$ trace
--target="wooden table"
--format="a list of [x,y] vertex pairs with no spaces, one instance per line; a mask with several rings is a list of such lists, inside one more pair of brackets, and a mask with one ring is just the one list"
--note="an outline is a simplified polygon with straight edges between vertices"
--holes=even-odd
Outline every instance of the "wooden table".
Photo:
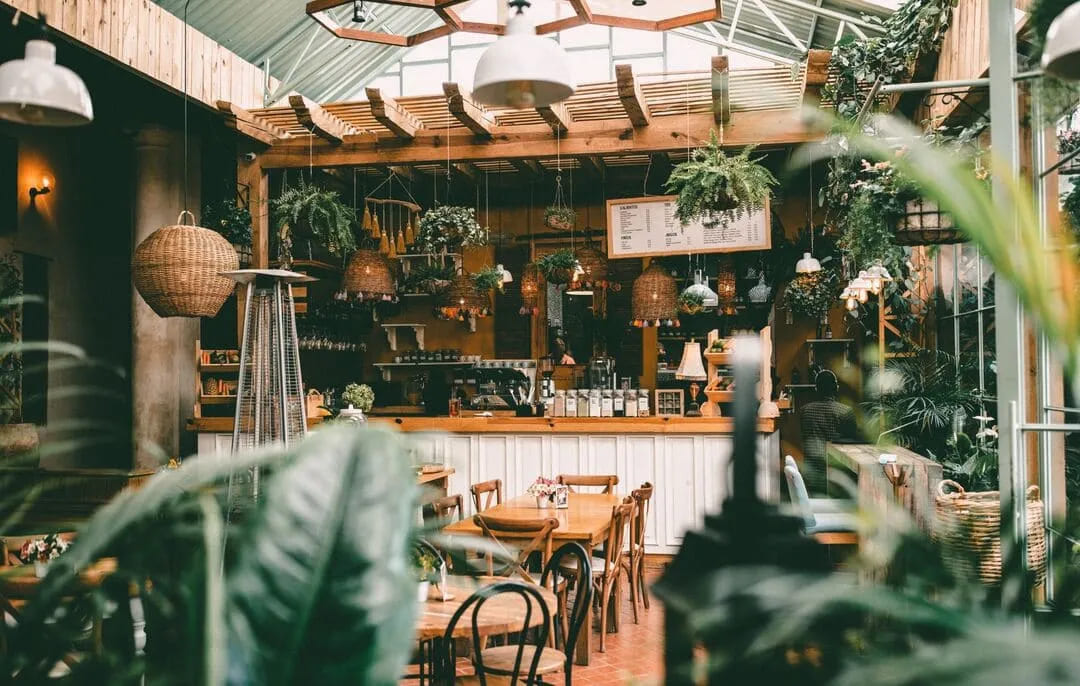
[[[612,508],[622,502],[622,496],[614,494],[569,493],[569,507],[565,509],[537,508],[534,496],[520,496],[488,509],[484,513],[496,517],[526,520],[553,517],[560,521],[553,533],[555,541],[574,541],[583,546],[587,555],[591,556],[594,547],[605,542],[612,523]],[[588,665],[592,641],[592,606],[587,609],[584,625],[585,630],[580,633],[576,654],[576,664]],[[443,529],[445,533],[479,536],[483,535],[479,527],[469,518],[451,524]],[[534,537],[533,533],[521,533],[517,537],[527,541]],[[508,534],[507,538],[515,538]]]
[[[856,497],[859,508],[873,512],[882,512],[887,504],[897,505],[909,513],[922,530],[929,533],[932,527],[935,508],[935,492],[943,474],[941,464],[899,446],[885,448],[867,444],[842,444],[830,443],[827,447],[829,469],[838,467],[853,474],[856,481]],[[898,484],[894,486],[878,459],[884,453],[896,455],[897,459]]]
[[449,477],[456,473],[452,467],[446,467],[437,471],[423,472],[417,474],[417,484],[421,486],[425,486],[436,489],[441,491],[441,496],[446,496],[448,493]]

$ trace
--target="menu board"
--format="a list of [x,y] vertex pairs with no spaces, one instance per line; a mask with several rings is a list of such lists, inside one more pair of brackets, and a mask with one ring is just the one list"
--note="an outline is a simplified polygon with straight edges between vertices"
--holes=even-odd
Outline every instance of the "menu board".
[[673,254],[729,252],[771,249],[771,225],[768,201],[760,210],[745,213],[739,218],[727,218],[714,226],[706,226],[698,221],[685,225],[681,224],[675,214],[677,196],[652,196],[648,197],[608,200],[607,205],[609,258],[619,258],[666,255]]

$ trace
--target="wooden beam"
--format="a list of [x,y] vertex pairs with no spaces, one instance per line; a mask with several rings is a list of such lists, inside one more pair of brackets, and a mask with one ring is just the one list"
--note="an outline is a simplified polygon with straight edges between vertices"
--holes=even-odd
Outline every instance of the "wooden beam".
[[554,133],[559,134],[565,133],[569,130],[570,118],[569,114],[564,104],[560,103],[556,103],[549,106],[537,107],[536,110],[538,113],[551,128]]
[[534,179],[539,178],[543,175],[543,169],[536,160],[530,159],[510,159],[509,162],[517,172]]
[[289,95],[289,104],[293,109],[300,124],[316,135],[334,145],[340,144],[350,128],[342,120],[326,111],[319,105],[300,95]]
[[397,176],[410,182],[411,183],[416,181],[414,168],[410,166],[395,165],[393,166],[388,166],[387,171],[396,175]]
[[257,156],[253,157],[242,150],[237,159],[237,180],[240,185],[247,188],[248,208],[252,218],[252,256],[251,267],[264,269],[269,267],[269,245],[270,227],[269,204],[269,171],[261,165],[261,159]]
[[586,155],[577,157],[582,170],[593,177],[598,179],[603,177],[605,166],[601,157],[594,155]]
[[[633,154],[686,150],[687,146],[687,116],[679,114],[653,118],[649,127],[638,129],[619,124],[624,119],[575,122],[574,127],[560,138],[561,153],[567,156]],[[333,146],[318,139],[313,142],[311,163],[317,166],[370,166],[382,164],[417,164],[437,162],[445,163],[447,139],[445,132],[423,129],[414,141],[407,142],[385,134],[360,133],[347,136],[341,146]],[[556,151],[549,126],[537,124],[495,128],[492,141],[478,141],[470,131],[452,135],[449,140],[455,160],[462,161],[506,160],[549,157]],[[800,109],[758,111],[738,111],[731,114],[730,127],[725,129],[724,146],[736,149],[750,144],[784,146],[822,140],[821,132],[807,127],[800,117]],[[308,166],[308,141],[292,137],[277,142],[261,154],[265,168],[294,168]],[[690,145],[698,145],[705,134],[714,124],[713,113],[698,113],[689,116]]]
[[632,65],[628,64],[615,64],[616,82],[619,96],[628,117],[635,128],[648,126],[650,118],[647,105],[641,91],[640,85],[635,79],[633,74]]
[[712,56],[711,66],[712,109],[715,123],[724,124],[729,123],[731,117],[729,93],[729,63],[727,55]]
[[284,130],[271,123],[258,118],[246,110],[227,101],[217,100],[217,110],[222,113],[224,121],[227,127],[253,140],[266,145],[272,145],[276,140],[289,136]]
[[451,82],[445,82],[442,87],[447,100],[447,105],[450,112],[457,120],[476,135],[490,139],[492,130],[495,125],[493,119],[481,108],[465,97],[461,92],[458,84]]
[[382,96],[379,89],[368,87],[366,91],[373,116],[384,126],[390,130],[397,137],[404,140],[412,140],[423,126],[420,120],[403,108],[391,98]]
[[817,107],[819,102],[821,89],[827,81],[829,61],[831,57],[831,50],[812,49],[808,52],[804,75],[803,88],[803,105]]
[[673,167],[673,163],[668,152],[657,152],[650,155],[650,167],[648,182],[656,184],[656,188],[663,189],[669,177]]
[[465,177],[474,184],[478,182],[480,171],[474,164],[467,162],[453,163],[453,167],[455,171]]

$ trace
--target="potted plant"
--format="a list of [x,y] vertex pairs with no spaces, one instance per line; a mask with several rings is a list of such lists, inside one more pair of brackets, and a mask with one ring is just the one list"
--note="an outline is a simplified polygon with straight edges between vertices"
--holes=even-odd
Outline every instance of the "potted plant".
[[558,484],[556,480],[549,479],[542,477],[538,477],[528,488],[526,493],[535,497],[536,501],[536,508],[542,508],[551,507],[555,505],[555,496],[558,490]]
[[372,388],[366,384],[349,383],[345,388],[340,397],[340,401],[343,408],[339,413],[340,418],[359,423],[366,422],[365,412],[370,411],[375,397]]
[[310,235],[333,255],[342,257],[356,250],[356,241],[353,226],[356,220],[355,210],[342,202],[338,193],[318,188],[301,180],[301,184],[289,188],[271,202],[271,209],[278,245],[278,254],[283,266],[291,266],[294,237],[298,235]]
[[421,252],[438,253],[445,250],[451,252],[457,251],[466,246],[482,246],[487,244],[488,236],[486,230],[481,227],[476,218],[474,209],[460,206],[443,205],[429,210],[421,217],[416,238],[416,245]]
[[813,318],[819,320],[829,312],[835,302],[839,292],[839,278],[835,271],[828,268],[817,272],[799,275],[788,284],[784,293],[785,306],[793,313]]
[[536,266],[543,277],[551,284],[559,285],[568,283],[573,277],[576,268],[578,264],[576,256],[570,248],[563,248],[545,255],[536,260]]
[[572,231],[576,224],[576,213],[572,208],[559,205],[552,205],[546,208],[544,215],[544,224],[550,228],[561,231]]
[[28,539],[23,543],[18,554],[19,560],[24,564],[33,564],[36,577],[42,578],[46,575],[49,562],[57,558],[69,548],[69,541],[58,534],[54,533],[41,538]]
[[698,314],[704,311],[704,295],[691,291],[685,290],[678,296],[678,303],[680,311],[685,314],[690,315]]
[[443,562],[436,552],[425,545],[415,545],[412,550],[412,570],[415,578],[418,583],[417,598],[418,602],[427,602],[431,582],[438,583]]
[[224,200],[206,205],[203,210],[202,225],[216,231],[232,244],[238,255],[240,267],[245,268],[250,264],[252,253],[252,218],[248,208],[231,200]]
[[456,273],[456,267],[452,264],[444,265],[431,263],[413,265],[401,283],[401,293],[425,293],[436,297],[446,291],[451,284]]
[[708,144],[693,151],[689,160],[674,167],[666,183],[667,192],[678,194],[676,215],[683,225],[699,220],[707,226],[714,226],[722,222],[740,218],[743,214],[763,207],[777,181],[771,172],[759,163],[761,158],[751,159],[754,146],[748,146],[738,155],[725,155],[713,129]]
[[487,266],[469,275],[473,282],[474,286],[479,293],[485,293],[497,289],[501,292],[503,288],[503,275],[501,271],[491,266]]

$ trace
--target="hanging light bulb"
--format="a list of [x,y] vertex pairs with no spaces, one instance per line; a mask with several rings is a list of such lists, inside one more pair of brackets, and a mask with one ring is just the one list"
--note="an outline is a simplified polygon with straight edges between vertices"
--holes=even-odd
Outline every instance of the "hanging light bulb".
[[[73,71],[56,63],[56,46],[48,40],[33,39],[26,42],[24,58],[11,60],[0,66],[0,118],[20,124],[63,127],[84,125],[93,121],[93,106],[87,87],[81,78]],[[38,19],[45,27],[45,18],[42,14]]]
[[511,0],[508,5],[516,10],[507,23],[505,35],[484,51],[477,64],[474,77],[473,100],[483,105],[523,108],[547,106],[568,99],[575,90],[566,54],[562,47],[551,39],[537,36],[534,22],[525,14],[524,9],[532,5],[527,0]]
[[809,252],[804,252],[802,258],[798,260],[795,268],[796,274],[805,274],[819,272],[822,268],[820,262]]
[[717,293],[707,285],[707,277],[703,276],[702,270],[696,270],[694,274],[694,283],[683,290],[684,294],[700,296],[702,300],[702,306],[706,308],[718,307],[719,303],[719,297]]
[[887,269],[882,265],[881,261],[877,261],[874,265],[869,268],[865,273],[871,284],[871,292],[876,295],[882,290],[884,283],[893,280]]
[[353,5],[353,14],[352,21],[355,23],[364,23],[367,19],[367,13],[363,0],[354,0]]

